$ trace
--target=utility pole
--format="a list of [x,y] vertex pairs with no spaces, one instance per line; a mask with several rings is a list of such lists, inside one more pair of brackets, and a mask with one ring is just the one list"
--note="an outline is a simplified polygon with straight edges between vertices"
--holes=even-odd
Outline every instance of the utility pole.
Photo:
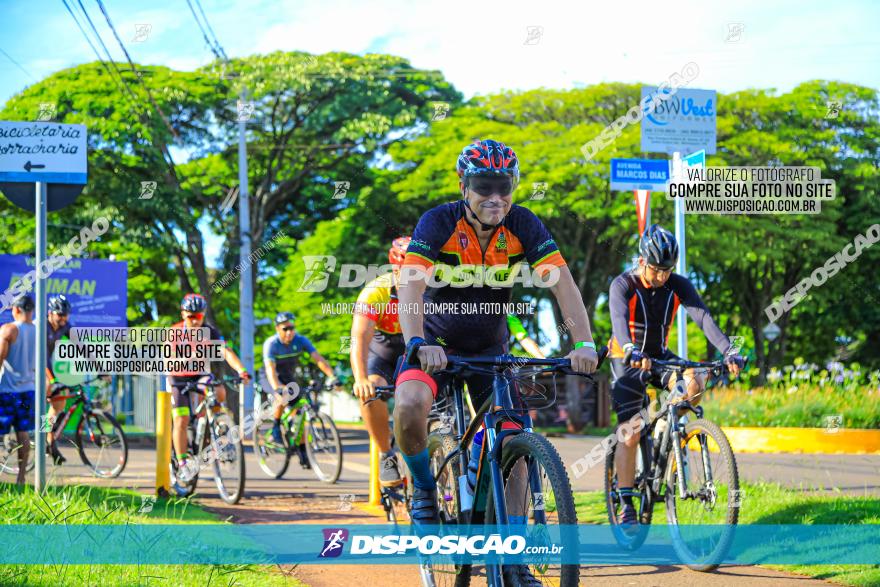
[[[247,116],[242,116],[242,109],[246,103],[247,93],[243,86],[240,94],[239,117],[239,211],[240,237],[240,261],[242,269],[240,276],[240,340],[241,358],[248,373],[255,378],[254,365],[254,326],[253,303],[253,272],[251,260],[252,239],[249,206],[248,166],[247,157],[246,130]],[[239,398],[239,424],[243,425],[247,413],[253,409],[253,382],[247,382],[244,387],[244,397]]]

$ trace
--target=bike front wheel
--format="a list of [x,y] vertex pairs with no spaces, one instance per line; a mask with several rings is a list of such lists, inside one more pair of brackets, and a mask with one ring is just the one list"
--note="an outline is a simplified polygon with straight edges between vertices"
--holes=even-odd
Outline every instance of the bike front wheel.
[[[274,424],[270,418],[259,421],[254,431],[254,451],[260,467],[268,476],[278,479],[282,478],[289,466],[291,453],[285,442],[277,443],[272,439],[272,431]],[[286,431],[282,431],[283,437]]]
[[307,457],[312,468],[319,480],[331,484],[336,483],[340,476],[342,468],[343,450],[341,439],[334,422],[329,416],[321,412],[313,412],[306,415],[305,427],[303,431]]
[[117,478],[127,465],[128,451],[127,439],[119,423],[109,415],[100,410],[93,410],[84,413],[77,426],[75,438],[81,460],[97,477],[106,478]]
[[211,427],[211,434],[213,466],[215,483],[222,500],[229,504],[237,504],[243,495],[245,483],[245,469],[244,454],[241,436],[230,411],[224,409],[213,416]]
[[[577,517],[570,482],[561,458],[555,448],[546,438],[534,433],[523,432],[508,440],[503,447],[500,467],[504,485],[505,502],[508,518],[518,519],[516,524],[524,524],[531,543],[550,546],[551,540],[549,529],[554,526],[559,526],[561,531],[560,537],[566,550],[577,550]],[[532,576],[542,585],[558,587],[576,587],[579,583],[579,565],[552,561],[548,555],[548,560],[528,565]],[[489,491],[486,509],[487,523],[494,524],[496,518],[493,492]],[[528,579],[515,577],[513,587],[534,585]]]
[[[699,419],[686,424],[680,443],[682,462],[680,470],[676,460],[671,457],[668,470],[666,500],[666,511],[674,548],[681,559],[690,569],[704,572],[716,569],[727,553],[733,539],[734,527],[737,523],[741,498],[737,468],[734,455],[726,436],[718,425],[705,419]],[[680,496],[678,483],[682,479],[685,485],[685,497]]]

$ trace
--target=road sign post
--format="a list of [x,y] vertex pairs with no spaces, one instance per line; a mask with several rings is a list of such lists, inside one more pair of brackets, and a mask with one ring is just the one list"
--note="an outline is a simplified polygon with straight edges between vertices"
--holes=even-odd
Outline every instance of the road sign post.
[[[685,223],[684,206],[681,198],[676,198],[675,203],[675,229],[676,237],[679,247],[679,257],[675,271],[680,275],[685,275],[687,270],[687,255]],[[705,168],[706,162],[706,150],[701,150],[682,158],[678,152],[673,153],[673,175],[679,182],[686,181],[687,168]],[[685,310],[680,306],[676,317],[679,336],[677,348],[678,355],[683,358],[687,358],[687,315]]]
[[0,121],[0,190],[16,205],[26,210],[35,212],[36,227],[35,234],[36,261],[35,304],[36,337],[35,346],[35,399],[34,403],[35,429],[35,467],[34,488],[38,494],[45,489],[45,442],[43,416],[46,412],[47,316],[46,283],[49,272],[46,268],[46,217],[48,211],[60,209],[74,201],[87,181],[86,126],[41,122],[22,122]]
[[46,260],[46,236],[48,188],[46,182],[36,182],[35,187],[36,235],[36,251],[35,266],[37,271],[35,308],[36,336],[35,389],[34,405],[35,417],[35,471],[34,488],[37,493],[42,493],[45,484],[46,458],[43,416],[46,412],[46,357],[47,324],[46,275],[41,272],[42,263]]
[[[678,88],[675,92],[657,103],[651,112],[646,112],[640,123],[642,151],[672,153],[672,176],[681,181],[682,161],[679,152],[701,150],[685,158],[685,163],[690,158],[701,153],[704,167],[706,153],[714,154],[716,150],[716,104],[717,96],[715,91],[689,88]],[[687,272],[685,223],[683,205],[680,198],[675,200],[675,232],[679,247],[679,259],[676,266],[676,272],[684,276]],[[677,352],[683,358],[687,358],[687,337],[686,328],[687,316],[684,308],[679,307],[677,318],[678,341]],[[646,86],[641,91],[643,100],[661,92],[659,88]]]

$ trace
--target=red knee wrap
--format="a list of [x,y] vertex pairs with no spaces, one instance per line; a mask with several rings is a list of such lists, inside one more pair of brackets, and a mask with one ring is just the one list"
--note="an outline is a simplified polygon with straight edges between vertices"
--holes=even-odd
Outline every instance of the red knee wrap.
[[409,369],[399,374],[395,384],[399,385],[404,382],[413,380],[423,382],[428,385],[431,390],[432,395],[435,399],[438,391],[436,382],[432,377],[420,369]]

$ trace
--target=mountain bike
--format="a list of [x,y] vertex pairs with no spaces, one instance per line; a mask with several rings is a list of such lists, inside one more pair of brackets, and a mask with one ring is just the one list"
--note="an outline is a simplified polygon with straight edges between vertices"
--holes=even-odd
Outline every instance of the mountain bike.
[[72,443],[77,449],[84,465],[91,469],[96,476],[103,478],[114,478],[119,476],[127,464],[128,450],[127,440],[121,426],[114,418],[103,411],[94,407],[90,394],[95,387],[90,380],[77,385],[60,387],[58,391],[67,395],[54,394],[53,399],[73,400],[68,407],[57,416],[52,426],[52,432],[56,445],[63,440],[65,427],[76,411],[81,407],[81,416],[76,428]]
[[[606,456],[605,473],[605,493],[608,516],[616,540],[621,547],[632,551],[639,548],[646,539],[654,507],[659,501],[665,504],[667,520],[677,554],[692,570],[713,571],[728,551],[738,519],[740,500],[738,471],[735,458],[727,438],[719,426],[703,417],[703,409],[684,400],[684,369],[708,370],[716,376],[727,368],[722,362],[693,362],[679,359],[667,360],[651,359],[653,369],[660,373],[666,371],[674,373],[680,385],[663,399],[657,412],[642,429],[637,454],[634,488],[639,524],[627,527],[620,525],[622,498],[618,495],[615,462],[616,444]],[[693,412],[697,419],[689,422],[686,412]],[[646,393],[643,408],[650,406]],[[712,525],[711,530],[699,531],[707,525]],[[646,371],[643,377],[651,377]]]
[[[90,469],[95,476],[103,478],[117,478],[127,465],[128,451],[127,439],[119,423],[104,411],[96,407],[91,395],[98,387],[92,379],[76,385],[58,387],[51,399],[75,400],[56,416],[51,428],[56,444],[64,442],[76,448],[84,465]],[[13,474],[18,474],[17,452],[19,444],[13,432],[4,437],[2,451],[2,471]],[[79,418],[72,439],[63,434],[67,425],[79,410]],[[27,471],[31,471],[34,465],[35,443],[31,440]]]
[[331,417],[320,410],[317,397],[319,391],[331,389],[313,379],[284,410],[281,420],[282,443],[275,442],[272,437],[273,419],[271,415],[272,398],[262,388],[255,384],[262,402],[269,406],[268,418],[261,408],[255,419],[257,423],[254,434],[255,450],[261,469],[269,476],[279,479],[286,473],[292,454],[299,454],[301,465],[312,469],[318,479],[326,483],[335,484],[340,477],[343,460],[343,448],[341,438]]
[[[396,525],[401,520],[409,520],[409,512],[412,496],[411,491],[412,483],[408,468],[398,459],[398,467],[402,482],[397,486],[380,488],[380,499],[388,521]],[[448,434],[454,432],[455,420],[453,399],[449,394],[440,392],[432,405],[428,418],[428,433],[437,431]],[[375,386],[376,396],[366,400],[365,404],[375,401],[388,401],[393,399],[395,388],[394,384],[385,386]],[[465,424],[470,421],[470,411],[465,411]],[[395,443],[395,438],[392,433],[391,438],[392,448]]]
[[179,496],[191,495],[195,492],[201,468],[209,465],[213,466],[214,478],[221,499],[228,504],[236,504],[243,495],[245,483],[245,467],[241,433],[230,410],[216,398],[215,388],[220,385],[238,385],[239,397],[243,398],[242,387],[243,379],[236,377],[229,377],[221,379],[211,379],[206,382],[188,381],[181,393],[188,398],[192,407],[192,392],[204,396],[193,410],[188,427],[188,444],[192,457],[187,461],[189,469],[180,475],[180,465],[173,450],[170,464],[172,480],[176,480],[175,487]]
[[[568,359],[532,359],[504,355],[491,357],[464,357],[448,356],[445,372],[454,375],[446,386],[452,399],[454,422],[451,432],[436,430],[428,435],[428,449],[431,466],[438,488],[438,502],[441,524],[451,526],[493,524],[508,526],[511,514],[523,519],[528,527],[527,534],[532,540],[549,545],[547,525],[559,525],[563,542],[577,545],[577,518],[572,491],[565,467],[555,447],[544,437],[533,432],[527,409],[514,409],[511,391],[512,382],[522,386],[535,375],[543,373],[585,375],[573,372]],[[427,562],[421,565],[422,585],[451,585],[466,587],[471,583],[471,564],[434,564]],[[469,424],[465,425],[464,378],[475,374],[485,374],[493,377],[492,393],[479,408]],[[530,566],[531,573],[543,584],[565,587],[578,586],[579,564],[552,564],[546,562]],[[486,428],[472,496],[468,487],[467,475],[472,443],[477,432],[484,424]],[[486,568],[487,584],[496,587],[503,585],[501,565],[487,564]],[[530,394],[544,400],[549,399],[532,388]],[[410,363],[418,348],[413,348],[406,360]],[[601,349],[599,355],[601,363],[608,349]],[[513,422],[514,427],[502,427]]]

